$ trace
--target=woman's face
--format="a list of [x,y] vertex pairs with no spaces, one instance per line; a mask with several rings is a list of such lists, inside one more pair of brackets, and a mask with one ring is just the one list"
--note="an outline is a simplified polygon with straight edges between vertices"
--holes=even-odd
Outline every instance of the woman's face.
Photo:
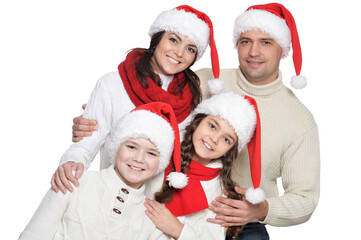
[[200,123],[194,132],[192,136],[192,142],[194,147],[195,153],[192,159],[204,165],[206,165],[214,159],[218,159],[229,151],[234,145],[237,142],[238,138],[234,129],[228,122],[221,118],[217,116],[206,116]]
[[161,40],[157,46],[152,57],[151,62],[154,71],[161,74],[166,75],[173,75],[179,73],[183,71],[191,65],[194,61],[197,54],[197,48],[195,44],[185,36],[178,33],[166,31],[163,36]]
[[141,138],[131,138],[121,144],[119,148],[117,153],[115,166],[114,168],[119,177],[129,186],[135,188],[139,188],[142,186],[143,182],[153,177],[157,170],[159,165],[159,153],[156,147],[152,142],[147,139]]

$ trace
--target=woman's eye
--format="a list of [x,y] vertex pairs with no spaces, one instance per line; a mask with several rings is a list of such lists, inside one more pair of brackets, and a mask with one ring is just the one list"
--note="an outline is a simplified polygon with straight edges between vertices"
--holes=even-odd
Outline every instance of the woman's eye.
[[131,145],[127,145],[127,148],[132,149],[132,150],[135,149],[135,146]]
[[174,38],[170,38],[169,40],[174,43],[177,43],[177,40]]
[[188,51],[194,54],[195,52],[196,54],[196,49],[195,49],[191,47],[190,48],[189,46]]

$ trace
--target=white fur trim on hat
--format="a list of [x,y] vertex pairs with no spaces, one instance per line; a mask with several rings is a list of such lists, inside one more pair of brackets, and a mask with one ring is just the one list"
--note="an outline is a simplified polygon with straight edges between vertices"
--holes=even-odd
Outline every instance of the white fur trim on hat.
[[264,201],[265,199],[265,195],[264,191],[260,188],[255,188],[257,189],[251,188],[247,189],[247,190],[245,194],[245,197],[247,201],[253,204],[258,204]]
[[207,23],[198,18],[195,14],[181,10],[173,9],[160,13],[151,26],[149,31],[149,35],[151,36],[156,33],[162,31],[167,31],[176,32],[188,37],[192,41],[194,42],[197,47],[198,53],[197,60],[201,58],[210,42],[210,29]]
[[167,179],[169,182],[169,186],[173,187],[177,189],[181,189],[185,187],[187,185],[188,181],[188,176],[183,173],[176,172],[172,172],[168,174]]
[[257,124],[257,116],[254,107],[242,96],[232,92],[228,92],[224,93],[218,94],[202,101],[196,108],[193,112],[194,115],[199,113],[203,113],[209,115],[218,116],[227,121],[235,130],[238,137],[238,151],[242,150],[248,143],[252,137]]
[[259,30],[268,34],[277,42],[282,49],[285,56],[285,58],[288,54],[290,49],[291,39],[291,33],[289,28],[285,20],[281,18],[276,15],[264,10],[251,9],[239,15],[235,21],[233,39],[235,46],[237,46],[238,41],[240,34],[248,31],[255,30]]
[[307,81],[306,77],[302,76],[298,75],[300,76],[293,76],[291,79],[291,86],[296,89],[301,89],[305,87],[306,87],[307,83]]
[[126,115],[119,120],[111,133],[110,141],[106,150],[106,157],[109,158],[109,162],[115,163],[118,149],[121,144],[131,138],[144,138],[148,139],[155,144],[160,154],[159,157],[159,165],[156,174],[160,173],[162,171],[168,166],[174,147],[174,133],[170,124],[164,119],[158,115],[147,110],[137,110]]

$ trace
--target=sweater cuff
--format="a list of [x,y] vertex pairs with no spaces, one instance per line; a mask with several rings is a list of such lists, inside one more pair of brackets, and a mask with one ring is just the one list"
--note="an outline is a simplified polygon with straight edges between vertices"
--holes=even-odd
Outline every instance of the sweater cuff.
[[179,240],[185,240],[194,239],[195,234],[196,235],[195,231],[189,224],[185,223],[184,222],[184,226],[178,239]]
[[90,167],[90,163],[88,163],[81,152],[75,151],[71,151],[69,150],[65,152],[61,158],[59,165],[61,165],[67,162],[72,161],[76,163],[82,163],[84,166],[84,170],[86,170]]

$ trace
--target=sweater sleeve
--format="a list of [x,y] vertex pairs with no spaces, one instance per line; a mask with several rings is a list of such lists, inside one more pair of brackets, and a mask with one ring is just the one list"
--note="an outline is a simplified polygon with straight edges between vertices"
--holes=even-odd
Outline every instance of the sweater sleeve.
[[37,209],[29,223],[21,234],[18,240],[46,240],[53,239],[58,230],[61,225],[63,215],[66,210],[72,194],[70,193],[62,194],[61,192],[57,193],[50,189],[49,190],[43,199],[41,203]]
[[213,224],[206,221],[207,218],[215,218],[215,213],[207,209],[199,212],[191,215],[187,216],[180,236],[178,240],[225,240],[225,229],[218,224]]
[[60,161],[60,166],[66,162],[70,161],[79,162],[84,164],[85,169],[88,169],[91,163],[94,159],[96,155],[100,150],[109,134],[111,127],[112,111],[112,106],[110,98],[110,94],[107,88],[106,81],[107,75],[100,79],[95,87],[87,104],[87,106],[83,115],[86,118],[96,120],[98,124],[98,131],[93,132],[92,136],[83,138],[83,140],[73,144],[70,147],[63,155]]
[[302,136],[297,138],[292,142],[283,155],[281,161],[281,170],[282,182],[284,190],[284,196],[268,198],[269,210],[264,222],[264,223],[275,226],[289,226],[304,223],[310,218],[317,205],[320,191],[320,162],[319,141],[317,125],[315,125]]

